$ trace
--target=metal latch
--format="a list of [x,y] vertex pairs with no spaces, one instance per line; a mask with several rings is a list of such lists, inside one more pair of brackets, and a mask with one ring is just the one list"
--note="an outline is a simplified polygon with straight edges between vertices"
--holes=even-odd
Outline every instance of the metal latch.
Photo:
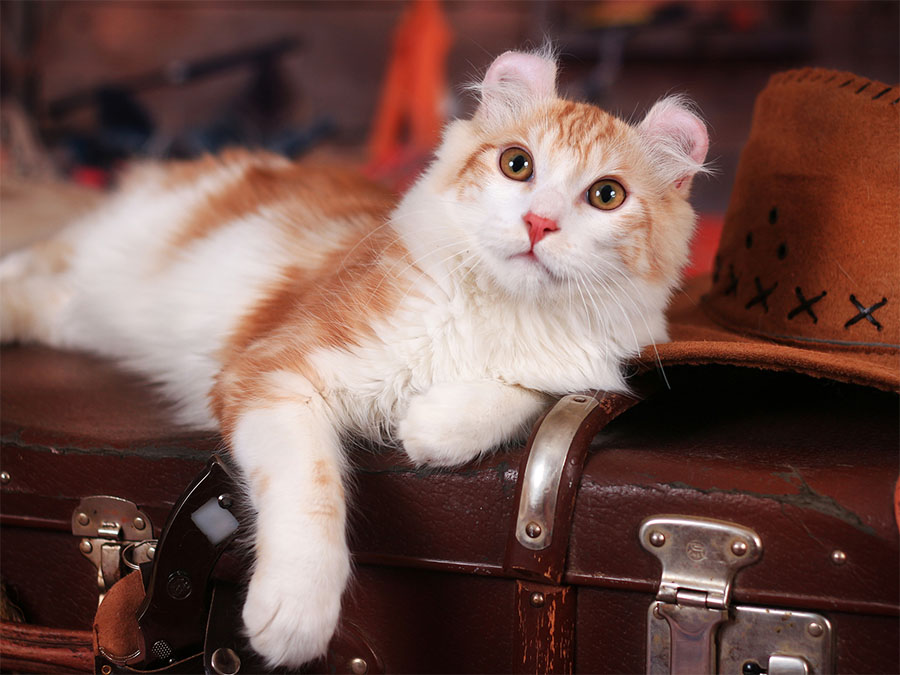
[[83,498],[73,513],[71,522],[73,535],[83,537],[78,548],[97,568],[98,603],[102,601],[106,592],[121,576],[122,565],[136,570],[140,564],[154,559],[156,540],[152,539],[152,525],[149,517],[132,502],[113,496],[92,496]]
[[816,614],[765,608],[730,606],[732,582],[737,571],[759,560],[762,554],[762,542],[753,530],[733,523],[706,518],[664,515],[646,519],[640,529],[641,544],[662,561],[663,568],[658,594],[648,613],[647,672],[654,675],[666,673],[753,673],[773,675],[802,675],[831,672],[831,624],[823,617]]

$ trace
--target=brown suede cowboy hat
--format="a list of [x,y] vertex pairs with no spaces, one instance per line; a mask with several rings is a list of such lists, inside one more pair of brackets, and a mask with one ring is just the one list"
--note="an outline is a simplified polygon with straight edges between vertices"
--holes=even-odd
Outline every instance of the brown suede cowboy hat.
[[774,75],[756,101],[750,137],[742,153],[712,275],[693,280],[675,299],[669,313],[671,342],[652,347],[645,349],[639,360],[644,368],[682,364],[726,364],[796,372],[900,392],[900,136],[900,89],[848,73],[807,67]]

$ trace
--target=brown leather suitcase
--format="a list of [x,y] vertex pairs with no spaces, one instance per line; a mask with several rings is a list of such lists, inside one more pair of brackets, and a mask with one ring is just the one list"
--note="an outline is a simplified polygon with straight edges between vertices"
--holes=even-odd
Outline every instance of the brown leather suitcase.
[[[898,473],[898,397],[894,394],[791,374],[716,366],[667,368],[668,389],[655,373],[635,382],[642,396],[567,396],[538,424],[527,447],[503,451],[475,465],[444,471],[417,470],[392,450],[355,451],[350,534],[356,572],[329,658],[314,668],[332,672],[641,672],[900,673],[899,536],[892,509]],[[90,635],[100,584],[105,588],[136,566],[143,585],[152,585],[152,568],[174,560],[196,587],[192,612],[175,611],[167,616],[198,640],[166,654],[145,643],[137,659],[97,658],[101,673],[155,670],[257,673],[261,666],[247,650],[239,628],[241,556],[226,554],[215,568],[189,552],[193,544],[156,542],[171,511],[221,442],[212,435],[180,432],[165,421],[163,405],[146,385],[95,359],[38,348],[10,347],[2,349],[2,480],[0,571],[27,624],[2,624],[2,669],[39,672],[88,670],[94,661]],[[184,585],[166,589],[171,609]],[[167,614],[156,614],[157,629],[165,632]]]

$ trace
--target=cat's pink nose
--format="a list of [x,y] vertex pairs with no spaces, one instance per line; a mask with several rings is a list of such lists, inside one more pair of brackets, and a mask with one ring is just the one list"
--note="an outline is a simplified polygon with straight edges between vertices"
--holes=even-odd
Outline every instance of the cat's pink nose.
[[538,243],[548,232],[559,230],[559,226],[554,220],[542,217],[537,215],[532,212],[528,212],[524,217],[524,220],[529,229],[529,235],[532,247]]

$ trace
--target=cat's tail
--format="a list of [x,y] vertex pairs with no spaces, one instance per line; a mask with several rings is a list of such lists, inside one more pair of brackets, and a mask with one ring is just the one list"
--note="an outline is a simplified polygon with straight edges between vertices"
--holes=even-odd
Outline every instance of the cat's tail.
[[61,236],[11,253],[0,259],[0,342],[38,342],[54,346],[62,346],[62,331],[63,317],[72,296],[71,278],[68,273],[72,255],[71,245]]

